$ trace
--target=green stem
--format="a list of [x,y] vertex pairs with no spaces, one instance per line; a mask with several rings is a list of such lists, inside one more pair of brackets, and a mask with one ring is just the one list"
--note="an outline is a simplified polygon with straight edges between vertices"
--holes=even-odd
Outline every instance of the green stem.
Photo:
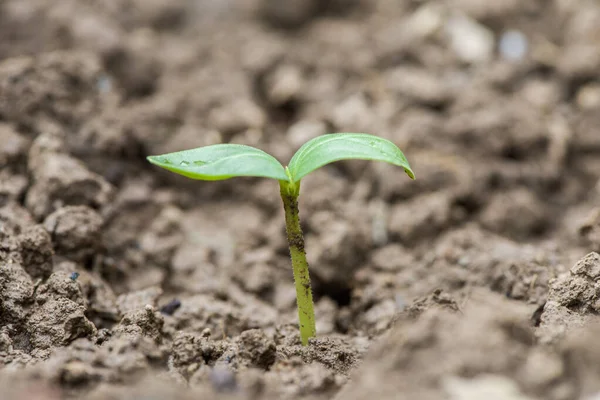
[[306,257],[303,234],[300,226],[298,205],[299,183],[292,183],[284,181],[280,181],[280,191],[285,211],[286,229],[292,264],[296,290],[300,332],[302,344],[307,346],[309,338],[316,336],[315,319],[308,263]]

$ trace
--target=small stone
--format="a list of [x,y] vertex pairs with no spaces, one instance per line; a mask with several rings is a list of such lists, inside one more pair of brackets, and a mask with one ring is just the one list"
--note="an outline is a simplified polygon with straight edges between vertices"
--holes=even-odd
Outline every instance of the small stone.
[[4,326],[11,323],[22,322],[28,314],[29,304],[31,305],[34,286],[31,276],[21,266],[21,265],[10,260],[6,262],[2,259],[0,271],[0,282],[2,282],[2,290],[0,290],[0,323]]
[[373,126],[375,118],[373,111],[370,108],[366,98],[363,94],[356,94],[344,100],[333,110],[333,114],[331,117],[331,122],[335,125],[336,129],[343,131],[350,131],[351,127],[354,127],[354,131],[366,131]]
[[84,163],[64,152],[65,144],[62,138],[57,135],[49,134],[42,134],[36,138],[29,151],[28,166],[33,182],[26,195],[25,204],[36,218],[42,219],[63,206],[72,205],[85,205],[94,208],[99,208],[107,204],[112,197],[114,188],[101,176],[90,171]]
[[592,83],[584,86],[579,89],[576,95],[576,102],[579,108],[586,110],[597,110],[600,106],[600,83]]
[[400,310],[397,306],[395,299],[388,299],[377,304],[364,313],[362,320],[376,332],[383,332],[389,327],[392,322],[394,317]]
[[522,238],[540,234],[548,228],[548,217],[543,203],[530,190],[523,188],[519,188],[511,191],[507,191],[498,196],[495,196],[481,215],[481,222],[484,227],[494,232],[515,238]]
[[96,84],[99,91],[103,93],[107,93],[111,92],[112,89],[114,84],[113,83],[113,79],[107,75],[103,75],[98,78],[98,79]]
[[419,39],[427,38],[435,34],[443,25],[444,7],[437,3],[432,3],[426,2],[415,11],[410,17],[406,23],[406,27],[405,30],[406,34]]
[[263,110],[252,101],[245,99],[240,99],[224,106],[213,110],[209,116],[209,120],[212,125],[222,133],[229,134],[238,133],[250,129],[262,129],[266,121],[266,116]]
[[600,65],[600,49],[595,43],[575,42],[565,48],[561,56],[558,60],[558,70],[568,77],[572,78],[591,77],[597,74],[598,65]]
[[600,311],[600,297],[597,291],[598,281],[600,277],[600,254],[592,252],[577,262],[571,269],[569,273],[562,274],[550,283],[550,289],[548,295],[548,301],[553,301],[571,310],[583,314],[596,313]]
[[303,86],[303,79],[301,71],[297,67],[289,65],[282,65],[275,70],[267,79],[267,86],[266,90],[269,101],[274,105],[278,106],[289,102],[297,98]]
[[161,288],[157,286],[153,286],[142,290],[135,291],[120,295],[117,300],[117,304],[120,312],[123,314],[148,307],[152,307],[157,304],[158,299],[162,294],[163,292]]
[[21,257],[25,269],[34,279],[39,278],[48,278],[52,272],[53,266],[52,258],[54,254],[50,236],[39,224],[26,229],[18,238]]
[[77,338],[86,337],[92,337],[96,331],[96,327],[85,317],[85,307],[67,298],[60,295],[51,296],[42,304],[35,308],[28,321],[28,329],[31,334],[30,339],[32,346],[40,350],[50,349],[56,346],[66,346]]
[[577,262],[571,269],[571,273],[575,275],[584,275],[592,279],[597,280],[600,276],[600,254],[593,252],[587,255],[582,259]]
[[433,237],[452,223],[453,219],[451,201],[445,193],[433,193],[420,196],[406,202],[396,204],[390,211],[390,218],[388,222],[388,229],[392,238],[397,238],[403,243],[410,243],[424,238]]
[[386,87],[402,96],[410,99],[421,104],[436,106],[444,104],[450,99],[451,93],[448,89],[447,80],[440,77],[421,68],[403,66],[390,69],[383,76]]
[[0,148],[0,169],[6,166],[10,163],[15,162],[27,152],[28,141],[14,130],[11,126],[0,122],[0,142],[2,145]]
[[372,255],[372,263],[377,268],[386,271],[398,271],[402,269],[410,267],[414,260],[409,251],[408,251],[402,246],[398,244],[390,244],[375,251]]
[[306,236],[306,247],[312,250],[307,254],[309,265],[319,267],[310,270],[315,277],[317,282],[343,286],[347,284],[349,276],[352,276],[361,265],[361,259],[368,242],[368,232],[358,228],[346,219],[342,219],[328,212],[316,212],[309,218],[308,223],[314,233]]
[[13,175],[6,169],[0,170],[0,206],[3,206],[11,202],[17,203],[25,192],[28,185],[28,179],[22,175]]
[[200,364],[198,363],[193,363],[189,365],[185,368],[187,374],[191,376],[194,373],[200,368]]
[[90,208],[85,206],[66,206],[54,212],[44,220],[44,227],[51,234],[56,252],[75,261],[82,261],[94,255],[100,245],[101,228],[104,222],[102,218],[97,212]]
[[448,19],[446,26],[446,32],[450,41],[450,45],[452,49],[461,60],[468,63],[479,63],[489,61],[493,53],[494,45],[494,33],[478,22],[463,15],[456,15]]
[[565,367],[560,359],[556,356],[543,351],[542,349],[533,349],[527,357],[527,362],[525,363],[524,372],[528,382],[539,387],[549,385],[553,382],[559,381],[561,376],[563,376]]
[[213,389],[218,392],[234,392],[238,390],[237,380],[235,375],[230,369],[220,366],[215,366],[210,372],[210,379]]
[[594,208],[586,218],[584,222],[580,225],[578,233],[581,237],[585,239],[586,245],[591,246],[592,249],[596,251],[600,251],[600,208]]
[[522,32],[515,30],[510,30],[505,32],[504,32],[500,38],[498,46],[501,55],[506,59],[512,61],[520,61],[526,56],[529,45],[527,38]]
[[74,385],[79,384],[85,382],[89,378],[90,372],[88,368],[84,362],[80,361],[71,361],[64,365],[62,369],[61,378],[62,382],[68,385]]
[[164,305],[160,308],[160,312],[163,314],[168,315],[173,315],[176,310],[180,308],[181,304],[181,301],[177,299],[173,299],[168,303]]
[[524,83],[520,92],[524,99],[538,109],[543,110],[549,110],[554,108],[561,101],[562,89],[556,82],[550,80],[540,79],[531,79]]
[[162,332],[164,323],[164,319],[160,313],[154,311],[154,307],[150,305],[146,305],[144,309],[140,309],[136,311],[132,311],[126,314],[122,319],[120,323],[114,330],[115,333],[118,333],[134,339],[142,337],[146,337],[150,338],[156,343],[160,343],[162,339]]

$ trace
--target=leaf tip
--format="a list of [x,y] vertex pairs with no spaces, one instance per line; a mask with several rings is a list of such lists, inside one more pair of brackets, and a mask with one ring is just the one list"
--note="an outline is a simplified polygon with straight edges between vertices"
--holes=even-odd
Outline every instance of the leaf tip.
[[413,171],[409,169],[406,169],[405,167],[405,173],[413,180],[417,179],[416,178]]
[[147,156],[146,159],[151,163],[155,165],[161,166],[165,164],[170,164],[170,163],[166,158],[159,156]]

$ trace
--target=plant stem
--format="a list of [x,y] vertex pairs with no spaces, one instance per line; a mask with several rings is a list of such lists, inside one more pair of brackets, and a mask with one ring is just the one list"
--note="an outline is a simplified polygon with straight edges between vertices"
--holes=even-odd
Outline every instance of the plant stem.
[[303,233],[300,225],[298,203],[299,187],[299,183],[292,183],[284,181],[280,181],[280,191],[285,211],[286,229],[292,264],[296,290],[300,332],[302,344],[307,346],[309,338],[316,336],[315,318],[308,263],[306,257]]

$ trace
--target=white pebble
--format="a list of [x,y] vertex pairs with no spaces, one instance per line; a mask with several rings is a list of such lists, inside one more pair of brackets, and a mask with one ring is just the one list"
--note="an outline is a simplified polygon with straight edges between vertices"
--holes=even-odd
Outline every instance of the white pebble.
[[527,37],[522,32],[514,30],[510,30],[503,33],[499,41],[499,51],[502,57],[511,61],[519,61],[523,59],[527,53],[529,47]]
[[449,37],[451,48],[461,60],[471,63],[477,63],[486,61],[490,59],[493,53],[495,40],[493,32],[478,22],[463,15],[456,15],[449,18],[446,24],[446,32]]
[[471,63],[477,63],[487,61],[491,58],[494,51],[494,33],[490,30],[476,21],[463,15],[456,15],[451,17],[446,23],[446,32],[450,40],[450,45],[452,49],[461,60]]

